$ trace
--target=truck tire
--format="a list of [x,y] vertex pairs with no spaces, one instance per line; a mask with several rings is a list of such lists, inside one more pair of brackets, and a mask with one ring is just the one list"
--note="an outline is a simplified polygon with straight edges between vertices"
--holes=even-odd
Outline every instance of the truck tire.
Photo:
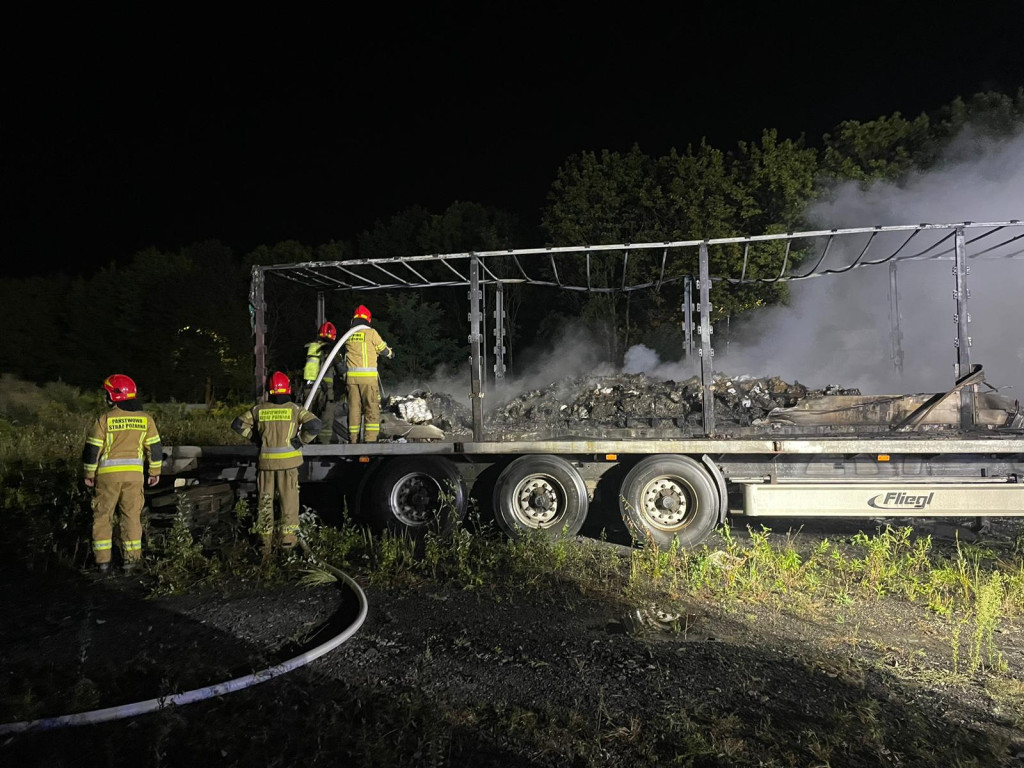
[[642,460],[628,472],[621,485],[619,497],[620,514],[637,545],[653,544],[661,548],[669,548],[674,541],[683,547],[695,547],[707,539],[718,525],[719,498],[713,479],[697,462],[687,457],[672,455],[654,455]]
[[432,456],[407,456],[388,459],[368,477],[360,506],[361,517],[375,530],[406,533],[420,539],[427,531],[448,532],[464,519],[467,508],[466,494],[458,471],[452,462],[444,458]]
[[569,538],[578,534],[586,518],[588,510],[588,497],[585,483],[577,470],[566,460],[557,456],[532,455],[521,457],[513,461],[500,473],[494,487],[493,500],[495,519],[500,529],[512,539],[521,538],[538,530],[550,539]]

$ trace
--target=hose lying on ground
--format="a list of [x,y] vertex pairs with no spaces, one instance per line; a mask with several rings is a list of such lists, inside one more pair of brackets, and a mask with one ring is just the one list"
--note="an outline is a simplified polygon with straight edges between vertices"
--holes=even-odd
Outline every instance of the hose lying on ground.
[[[321,566],[328,570],[347,585],[356,595],[360,604],[359,614],[354,622],[342,632],[319,646],[284,662],[239,678],[198,689],[119,706],[73,714],[57,716],[30,721],[0,724],[0,735],[52,729],[78,725],[93,724],[131,717],[219,696],[247,688],[292,671],[313,661],[341,645],[357,632],[364,622],[368,612],[368,605],[365,594],[358,584],[348,575],[328,564],[317,562]],[[299,539],[303,550],[312,558],[312,553],[305,540]]]

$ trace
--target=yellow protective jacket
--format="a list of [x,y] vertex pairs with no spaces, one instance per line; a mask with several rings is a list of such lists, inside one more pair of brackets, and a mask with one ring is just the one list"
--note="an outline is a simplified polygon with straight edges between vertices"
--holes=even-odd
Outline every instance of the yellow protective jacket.
[[[317,377],[324,362],[334,346],[334,342],[319,340],[305,344],[307,358],[303,370],[303,380],[308,381],[314,381]],[[333,384],[334,373],[340,377],[345,375],[344,364],[344,355],[339,352],[335,357],[330,368],[325,373],[322,382],[325,387]]]
[[144,476],[148,464],[148,475],[159,477],[162,466],[162,451],[161,440],[153,417],[141,410],[128,410],[116,405],[95,421],[86,442],[82,458],[85,477],[90,478],[117,473],[120,478],[133,477],[129,473],[136,473],[140,478]]
[[384,341],[376,330],[372,328],[352,332],[345,345],[347,373],[348,381],[354,383],[376,379],[378,374],[377,365],[379,355],[389,359],[393,357],[393,351]]
[[297,468],[303,463],[301,445],[315,440],[321,428],[321,420],[308,410],[293,402],[274,403],[269,402],[258,404],[234,420],[232,427],[236,432],[260,446],[260,451],[257,466],[258,470],[275,470]]

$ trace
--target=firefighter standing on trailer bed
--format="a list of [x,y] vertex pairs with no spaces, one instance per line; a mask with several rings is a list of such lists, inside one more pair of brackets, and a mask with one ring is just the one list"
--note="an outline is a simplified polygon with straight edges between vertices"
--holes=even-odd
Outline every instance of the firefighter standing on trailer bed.
[[142,559],[142,533],[141,515],[144,505],[144,483],[154,487],[159,481],[163,459],[160,438],[153,418],[142,410],[142,405],[137,399],[137,386],[131,378],[122,374],[113,374],[102,383],[110,410],[100,416],[94,423],[83,450],[84,484],[94,490],[92,502],[93,517],[92,538],[93,553],[97,568],[102,574],[109,571],[112,558],[114,517],[120,508],[119,530],[123,569],[130,572]]
[[378,439],[380,427],[380,385],[377,367],[378,356],[383,356],[388,359],[394,359],[394,352],[384,341],[376,330],[370,327],[371,313],[367,307],[360,305],[355,310],[351,327],[367,326],[366,330],[358,330],[351,333],[346,343],[346,352],[349,440],[351,444],[358,443],[361,421],[363,429],[363,442],[374,443]]
[[[310,408],[322,417],[324,434],[320,435],[320,442],[341,443],[345,435],[344,425],[334,423],[343,417],[335,406],[338,399],[336,388],[345,377],[344,356],[339,354],[325,372],[316,398],[310,404]],[[318,332],[318,339],[305,345],[306,353],[306,360],[303,371],[304,382],[301,397],[303,401],[307,397],[337,338],[337,330],[333,323],[327,321],[322,324]]]
[[292,401],[290,380],[286,374],[279,371],[271,375],[268,388],[269,402],[258,404],[235,419],[231,426],[234,431],[258,445],[260,449],[257,466],[258,474],[258,502],[256,528],[261,540],[263,558],[269,558],[274,550],[274,503],[276,495],[280,502],[280,519],[277,530],[277,540],[281,550],[286,553],[297,545],[299,528],[299,497],[298,468],[303,464],[302,445],[314,441],[321,427],[321,421],[313,413]]

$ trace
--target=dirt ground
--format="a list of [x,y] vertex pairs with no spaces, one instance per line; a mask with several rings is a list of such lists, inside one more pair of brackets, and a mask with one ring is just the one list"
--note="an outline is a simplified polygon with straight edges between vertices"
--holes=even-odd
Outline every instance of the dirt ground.
[[[0,733],[0,765],[206,766],[435,765],[470,766],[701,765],[851,766],[1024,765],[1024,716],[1007,708],[996,687],[1024,690],[1024,626],[1003,621],[994,639],[1009,671],[963,679],[949,675],[952,651],[942,620],[904,601],[882,601],[825,615],[790,605],[689,605],[676,617],[584,596],[572,586],[460,590],[425,582],[397,588],[365,587],[366,618],[350,640],[314,661],[230,694],[92,725],[49,724],[23,732]],[[326,643],[358,618],[362,606],[356,593],[340,585],[264,588],[255,583],[236,583],[216,592],[150,599],[147,574],[102,578],[74,573],[33,573],[9,567],[0,572],[0,670],[2,677],[1,723],[32,720],[138,702],[252,675]],[[1016,529],[1001,528],[979,534],[978,543],[1006,548]],[[828,738],[838,722],[864,737],[844,744]],[[803,545],[844,529],[801,530]],[[579,546],[621,547],[619,543],[582,539]]]

